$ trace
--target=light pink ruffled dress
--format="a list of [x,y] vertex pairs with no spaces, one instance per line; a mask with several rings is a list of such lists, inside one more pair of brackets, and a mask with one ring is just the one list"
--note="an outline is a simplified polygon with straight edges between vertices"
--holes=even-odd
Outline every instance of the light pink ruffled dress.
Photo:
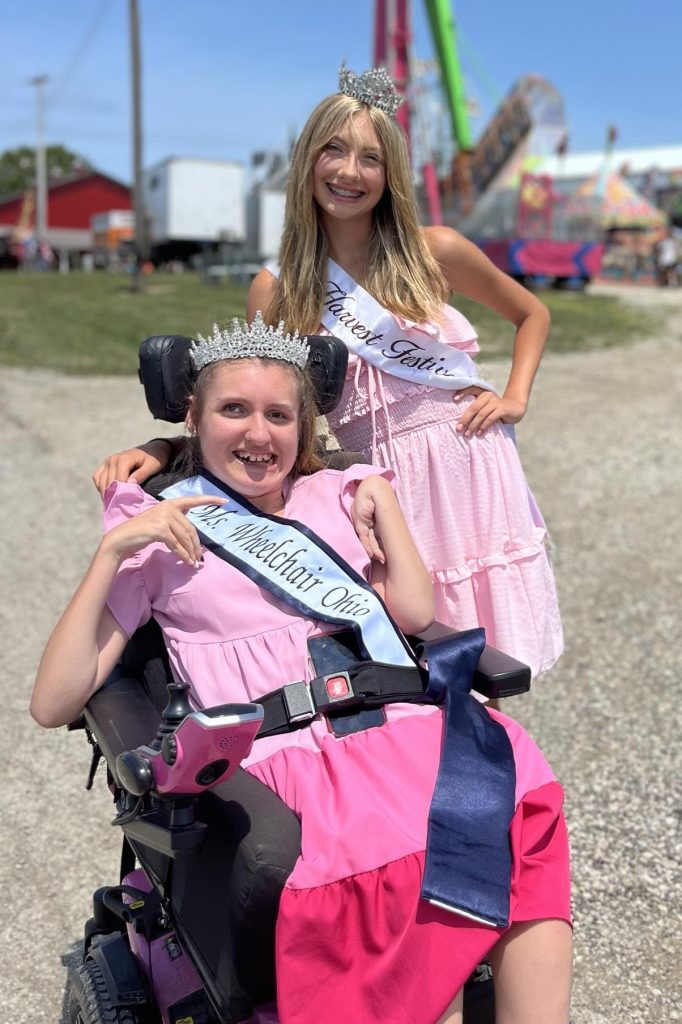
[[[428,905],[420,897],[428,814],[438,767],[442,728],[441,711],[434,706],[387,705],[384,726],[336,739],[320,715],[308,728],[258,740],[244,766],[294,810],[302,823],[302,851],[283,892],[277,928],[278,1011],[281,1024],[387,1024],[433,1024],[502,932]],[[195,701],[205,706],[257,698],[289,681],[311,677],[305,641],[332,628],[301,616],[209,551],[198,570],[185,565],[160,544],[153,544],[123,563],[109,595],[108,607],[128,635],[153,614],[162,627],[175,675],[191,683]],[[548,917],[570,918],[568,851],[562,811],[562,791],[541,753],[520,726],[502,714],[488,711],[508,732],[516,761],[516,810],[511,829],[513,856],[511,920],[516,922]],[[370,564],[350,522],[349,509],[358,481],[376,468],[356,465],[342,474],[330,470],[297,480],[288,495],[284,514],[310,527],[367,579]],[[155,504],[136,484],[114,484],[107,493],[105,526],[109,528]]]
[[[437,619],[458,630],[484,626],[488,643],[530,665],[534,676],[550,668],[562,652],[563,638],[555,584],[546,546],[547,530],[525,480],[511,428],[498,422],[481,437],[466,438],[455,430],[460,415],[475,398],[469,396],[453,402],[452,393],[412,383],[384,373],[352,354],[341,403],[327,419],[344,449],[361,452],[373,463],[394,469],[398,499],[413,537],[435,585]],[[458,311],[446,305],[443,324],[416,326],[396,317],[402,328],[411,327],[474,356],[479,350],[474,328]]]

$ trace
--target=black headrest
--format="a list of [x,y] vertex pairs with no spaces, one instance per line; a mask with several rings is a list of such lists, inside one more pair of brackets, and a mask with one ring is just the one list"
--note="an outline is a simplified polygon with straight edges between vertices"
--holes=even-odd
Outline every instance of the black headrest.
[[[174,423],[184,421],[194,373],[189,354],[192,341],[189,337],[174,335],[155,335],[142,342],[139,352],[139,377],[143,385],[149,410],[155,418]],[[347,370],[348,352],[343,342],[332,336],[307,336],[310,347],[307,369],[315,390],[316,402],[320,414],[327,414],[337,405],[340,398]]]

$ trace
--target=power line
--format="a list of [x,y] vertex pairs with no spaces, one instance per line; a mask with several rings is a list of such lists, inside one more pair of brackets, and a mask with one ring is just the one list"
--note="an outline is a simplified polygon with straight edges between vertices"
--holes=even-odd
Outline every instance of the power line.
[[65,70],[48,95],[47,99],[49,103],[53,103],[70,80],[95,39],[103,21],[111,6],[112,0],[100,0],[100,4],[92,23],[85,33],[74,55],[67,65]]

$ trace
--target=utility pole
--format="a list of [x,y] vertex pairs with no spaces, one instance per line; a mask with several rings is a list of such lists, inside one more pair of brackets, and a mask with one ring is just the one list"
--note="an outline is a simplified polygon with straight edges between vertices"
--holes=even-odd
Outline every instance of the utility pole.
[[36,219],[35,231],[38,257],[40,256],[42,246],[47,240],[47,228],[48,224],[47,209],[47,181],[46,158],[44,131],[44,96],[43,89],[48,80],[47,75],[38,75],[29,80],[29,84],[36,87],[36,142],[35,165]]
[[133,140],[133,201],[135,220],[135,266],[132,281],[132,291],[139,292],[143,290],[143,279],[142,268],[148,253],[146,216],[143,193],[142,165],[143,159],[141,101],[141,71],[140,48],[139,17],[137,0],[129,0],[129,16],[132,110]]

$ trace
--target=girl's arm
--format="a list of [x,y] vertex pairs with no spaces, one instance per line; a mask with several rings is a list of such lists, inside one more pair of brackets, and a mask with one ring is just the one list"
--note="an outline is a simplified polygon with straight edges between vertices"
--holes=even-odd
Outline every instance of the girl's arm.
[[77,718],[92,695],[113,668],[124,649],[127,638],[106,606],[106,598],[120,561],[103,541],[83,579],[57,624],[46,646],[39,665],[30,705],[31,714],[40,725],[51,728],[67,724]]
[[201,557],[201,548],[196,530],[183,514],[188,508],[206,504],[206,497],[195,496],[163,502],[121,524],[105,535],[83,579],[51,635],[40,662],[31,700],[31,713],[38,723],[48,728],[67,724],[77,718],[90,697],[110,673],[124,649],[128,638],[106,606],[108,594],[121,562],[130,555],[153,542],[161,542],[186,564],[195,565]]
[[162,471],[180,452],[186,444],[186,438],[180,436],[172,438],[155,438],[134,448],[108,456],[93,474],[92,479],[99,492],[103,495],[110,483],[115,481],[143,483],[153,475]]
[[[469,435],[481,432],[498,420],[508,423],[517,423],[525,414],[534,378],[541,359],[549,330],[550,318],[548,310],[535,296],[493,265],[479,248],[452,229],[444,227],[424,228],[426,241],[452,290],[483,304],[514,324],[516,328],[511,371],[502,397],[483,390],[462,415],[457,428]],[[462,395],[455,392],[454,401]]]
[[[257,310],[261,311],[266,324],[274,324],[273,313],[277,282],[273,274],[264,267],[254,278],[249,288],[247,299],[247,319],[250,324],[255,317]],[[294,325],[287,325],[287,329],[292,329]]]
[[378,475],[366,476],[359,484],[351,511],[351,517],[360,540],[374,562],[372,572],[372,585],[383,599],[399,627],[406,633],[417,633],[426,628],[433,622],[435,611],[433,589],[430,577],[417,551],[392,488],[386,479]]

